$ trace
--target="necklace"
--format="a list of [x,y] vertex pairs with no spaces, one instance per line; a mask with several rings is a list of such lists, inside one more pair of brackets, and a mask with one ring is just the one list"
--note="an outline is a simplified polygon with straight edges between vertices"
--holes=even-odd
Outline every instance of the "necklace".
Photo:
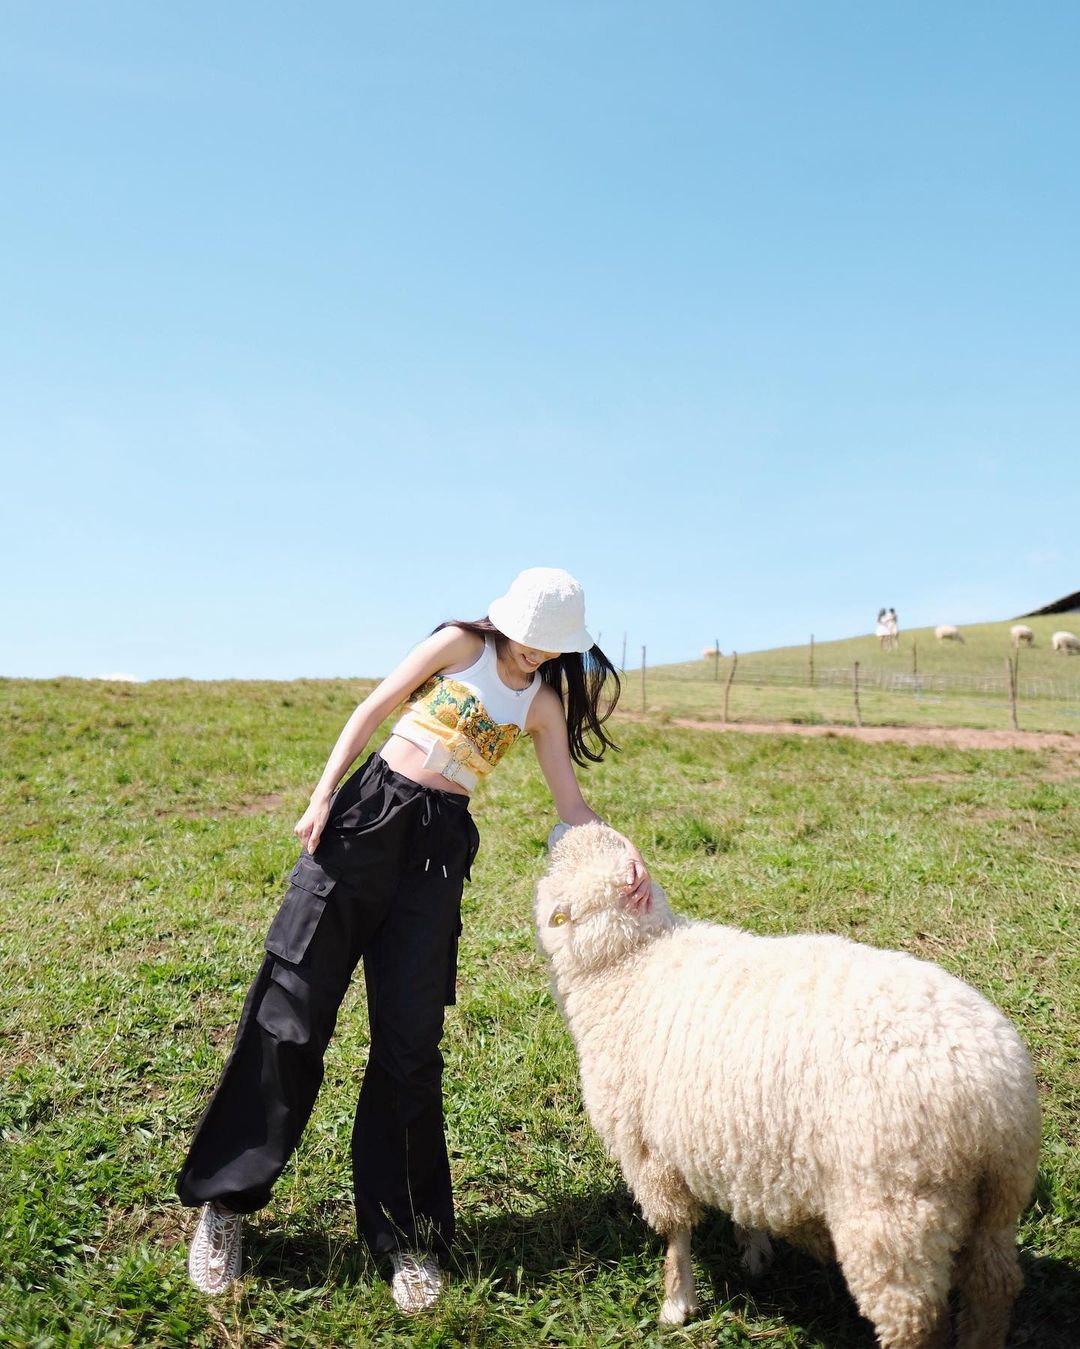
[[525,686],[518,688],[510,684],[505,676],[504,670],[498,655],[496,657],[496,671],[500,680],[504,687],[517,696],[519,696],[531,688],[535,675],[530,677],[528,682]]

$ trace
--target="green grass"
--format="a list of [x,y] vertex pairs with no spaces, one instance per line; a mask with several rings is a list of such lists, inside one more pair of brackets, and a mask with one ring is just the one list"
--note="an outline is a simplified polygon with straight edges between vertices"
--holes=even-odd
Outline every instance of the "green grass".
[[[758,720],[834,724],[854,724],[853,666],[860,662],[860,712],[864,725],[934,725],[1010,729],[1011,715],[1005,681],[1005,660],[1014,653],[1009,640],[1010,622],[963,626],[964,643],[937,643],[930,628],[901,632],[899,649],[885,652],[872,634],[814,645],[814,685],[810,681],[810,646],[806,645],[739,654],[727,712],[732,721]],[[1035,646],[1019,651],[1018,722],[1020,729],[1080,733],[1080,658],[1051,651],[1050,640],[1053,631],[1080,629],[1080,614],[1025,619],[1036,635]],[[729,650],[717,661],[703,659],[655,668],[646,672],[645,703],[648,710],[677,716],[721,717],[732,658]],[[625,706],[642,708],[640,669],[627,670]]]
[[[478,794],[474,810],[484,841],[466,904],[457,1008],[447,1017],[447,1121],[461,1225],[460,1255],[446,1304],[423,1322],[401,1320],[382,1277],[353,1240],[348,1158],[350,1118],[367,1050],[363,1000],[350,994],[328,1059],[326,1083],[300,1150],[267,1209],[251,1223],[245,1277],[230,1295],[210,1303],[188,1286],[183,1265],[189,1220],[171,1188],[188,1137],[220,1065],[296,847],[290,831],[341,724],[365,686],[343,682],[114,685],[66,681],[0,681],[3,835],[0,851],[0,1224],[0,1343],[6,1346],[217,1345],[768,1345],[868,1349],[873,1338],[849,1302],[840,1275],[784,1250],[774,1271],[752,1288],[741,1273],[726,1219],[699,1228],[694,1249],[705,1314],[682,1330],[658,1332],[661,1241],[645,1227],[582,1113],[573,1054],[534,948],[529,905],[553,811],[531,754],[520,746]],[[1080,784],[1076,758],[1017,750],[971,751],[683,730],[655,719],[615,722],[623,752],[582,776],[590,803],[636,840],[679,910],[764,931],[829,930],[936,959],[989,995],[1020,1027],[1036,1062],[1046,1115],[1042,1175],[1021,1236],[1028,1285],[1018,1305],[1014,1343],[1053,1349],[1075,1343],[1071,1318],[1080,1290],[1078,1119]],[[688,712],[709,714],[685,679]]]

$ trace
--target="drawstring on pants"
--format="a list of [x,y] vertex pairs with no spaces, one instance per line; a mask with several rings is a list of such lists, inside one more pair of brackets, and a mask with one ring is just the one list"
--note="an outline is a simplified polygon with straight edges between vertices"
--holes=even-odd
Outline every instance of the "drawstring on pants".
[[[440,852],[445,856],[448,825],[445,805],[442,799],[434,792],[428,792],[423,796],[423,807],[419,822],[420,829],[424,831],[425,858],[424,871],[429,871],[434,855]],[[436,864],[441,867],[444,878],[449,878],[446,864],[435,855]],[[434,838],[430,835],[434,830]]]

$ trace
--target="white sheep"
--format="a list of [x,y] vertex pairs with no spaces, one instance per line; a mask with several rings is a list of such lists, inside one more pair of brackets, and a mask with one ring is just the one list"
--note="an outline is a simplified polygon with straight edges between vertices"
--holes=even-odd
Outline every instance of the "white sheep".
[[619,1165],[647,1221],[668,1238],[661,1323],[680,1323],[698,1307],[690,1261],[690,1230],[707,1205],[726,1210],[760,1257],[771,1232],[822,1258],[836,1257],[861,1312],[872,1321],[884,1349],[926,1349],[946,1343],[950,1287],[963,1295],[958,1349],[1001,1349],[1014,1297],[1022,1284],[1015,1243],[1015,1224],[1034,1186],[1040,1112],[1029,1057],[1010,1023],[985,998],[935,965],[824,934],[769,938],[673,915],[658,885],[648,915],[630,914],[621,900],[627,858],[619,836],[595,823],[570,830],[556,841],[535,898],[539,943],[551,960],[553,989],[578,1050],[583,1099],[592,1123]]
[[950,641],[958,642],[964,645],[964,637],[957,627],[953,625],[938,625],[934,631],[934,635],[939,642]]
[[1035,636],[1034,632],[1029,626],[1022,624],[1015,624],[1010,629],[1010,635],[1011,643],[1015,649],[1022,645],[1033,646]]
[[1080,653],[1080,638],[1068,631],[1062,630],[1054,633],[1051,639],[1052,650],[1067,654]]
[[702,651],[702,658],[706,660],[715,660],[721,653],[718,647],[714,646],[704,647]]

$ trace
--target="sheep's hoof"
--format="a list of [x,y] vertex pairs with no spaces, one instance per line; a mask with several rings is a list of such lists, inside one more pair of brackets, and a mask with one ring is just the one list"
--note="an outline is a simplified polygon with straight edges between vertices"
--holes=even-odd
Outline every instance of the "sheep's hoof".
[[689,1315],[695,1314],[699,1310],[696,1298],[690,1302],[680,1299],[667,1298],[662,1305],[658,1319],[660,1325],[683,1325]]

